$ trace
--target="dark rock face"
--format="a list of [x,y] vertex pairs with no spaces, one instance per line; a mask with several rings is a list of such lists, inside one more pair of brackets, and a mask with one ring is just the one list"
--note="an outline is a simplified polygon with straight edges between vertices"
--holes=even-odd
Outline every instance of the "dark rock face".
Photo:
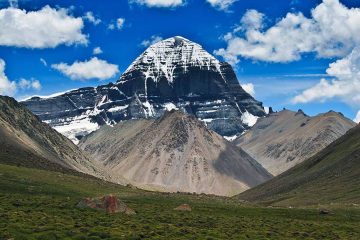
[[92,88],[83,88],[48,98],[42,98],[34,97],[22,103],[42,119],[73,140],[73,141],[105,124],[113,124],[123,120],[145,118],[155,118],[160,116],[167,110],[174,109],[180,109],[195,116],[206,123],[209,128],[224,136],[232,136],[241,133],[251,125],[248,119],[264,116],[265,112],[261,103],[257,101],[242,89],[231,66],[227,63],[219,61],[207,52],[199,45],[181,37],[174,37],[162,41],[151,46],[133,62],[116,83]]

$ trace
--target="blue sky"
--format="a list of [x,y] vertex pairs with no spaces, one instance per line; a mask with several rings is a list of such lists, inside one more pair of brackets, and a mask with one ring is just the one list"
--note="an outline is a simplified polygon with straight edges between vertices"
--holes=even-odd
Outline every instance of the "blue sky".
[[[136,0],[92,1],[86,0],[74,1],[64,0],[58,1],[54,0],[10,1],[0,0],[0,27],[5,30],[0,30],[0,58],[4,62],[3,70],[0,63],[0,80],[6,78],[6,83],[2,94],[12,95],[19,100],[31,95],[46,95],[79,87],[94,86],[116,81],[129,64],[146,48],[146,41],[180,35],[200,44],[211,53],[216,53],[218,58],[232,62],[240,83],[245,84],[253,83],[256,99],[263,101],[265,106],[271,106],[276,110],[280,110],[284,107],[295,110],[302,108],[308,114],[313,115],[331,110],[340,111],[353,120],[360,107],[357,103],[357,92],[358,82],[338,73],[342,62],[352,63],[352,77],[360,76],[357,66],[359,62],[353,53],[360,42],[355,33],[360,32],[356,25],[360,13],[351,10],[360,7],[360,0],[316,0],[298,1],[281,0],[273,1],[263,0],[245,1],[227,0],[228,5],[219,5],[217,0]],[[42,24],[30,31],[35,39],[29,42],[23,41],[27,36],[25,31],[19,31],[19,36],[14,34],[14,26],[3,27],[6,21],[24,24],[31,19],[38,19],[27,15],[41,11],[46,5],[50,10],[39,17],[47,17],[47,22],[52,21],[53,13],[63,10],[62,15],[55,16],[57,23],[68,17],[68,22],[58,29],[62,34],[56,35],[49,26]],[[74,62],[86,62],[96,57],[94,64],[100,64],[104,70],[103,75],[92,75],[88,77],[65,73]],[[333,29],[329,30],[323,26],[330,19],[340,19],[328,24],[348,27],[348,31],[344,34]],[[282,34],[274,35],[269,29],[283,30],[284,26],[292,29],[287,36]],[[348,16],[343,19],[329,15],[335,8]],[[295,15],[300,22],[278,24],[283,20],[293,19]],[[24,15],[19,17],[18,12],[9,10],[11,4],[12,10],[21,9]],[[255,32],[258,39],[251,39],[247,33]],[[316,31],[323,37],[319,39],[311,35]],[[326,79],[328,85],[319,85],[322,78]],[[96,47],[101,49],[101,54],[93,54]],[[318,12],[316,16],[310,11],[318,7]],[[73,29],[65,30],[66,24],[72,25]],[[289,48],[289,52],[282,52],[283,47]],[[326,42],[325,47],[315,41]],[[330,64],[336,63],[342,61],[331,68]],[[337,36],[348,36],[339,40]],[[333,42],[335,47],[327,49]],[[297,26],[302,24],[306,30]],[[345,92],[337,89],[349,89]],[[257,10],[249,13],[250,9]],[[248,49],[255,49],[251,53]],[[250,19],[250,23],[244,20]],[[42,40],[49,38],[46,42]]]

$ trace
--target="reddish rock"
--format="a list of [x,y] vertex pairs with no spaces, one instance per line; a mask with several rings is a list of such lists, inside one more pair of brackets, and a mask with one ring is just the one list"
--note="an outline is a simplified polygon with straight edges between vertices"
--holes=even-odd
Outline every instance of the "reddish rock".
[[115,213],[117,212],[119,208],[118,207],[118,200],[115,196],[111,195],[107,196],[104,196],[102,200],[103,203],[104,201],[105,208],[107,213]]
[[136,212],[130,208],[127,207],[126,204],[119,200],[116,196],[110,195],[106,195],[106,196],[95,198],[85,198],[80,201],[77,205],[77,207],[84,208],[88,207],[89,208],[95,209],[102,210],[106,211],[109,214],[120,213],[124,213],[128,215],[132,215],[137,213]]

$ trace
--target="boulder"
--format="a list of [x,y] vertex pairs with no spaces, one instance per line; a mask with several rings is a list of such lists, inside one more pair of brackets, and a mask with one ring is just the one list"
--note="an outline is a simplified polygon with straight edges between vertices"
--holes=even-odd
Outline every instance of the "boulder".
[[178,211],[192,211],[191,207],[187,204],[182,204],[177,207],[173,209],[175,210]]
[[329,210],[325,209],[320,209],[319,212],[319,214],[324,215],[328,215],[333,213]]
[[94,198],[85,198],[80,201],[77,205],[77,207],[82,208],[89,208],[106,211],[109,214],[120,213],[124,213],[127,215],[133,215],[137,213],[132,209],[126,206],[126,204],[119,200],[116,196],[112,195],[107,195],[105,196]]

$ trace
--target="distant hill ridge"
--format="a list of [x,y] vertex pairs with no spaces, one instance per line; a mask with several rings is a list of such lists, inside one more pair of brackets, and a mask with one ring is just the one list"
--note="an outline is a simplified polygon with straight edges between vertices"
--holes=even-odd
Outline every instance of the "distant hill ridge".
[[354,122],[346,118],[340,113],[332,111],[312,117],[308,116],[302,111],[295,112],[288,110],[284,110],[279,112],[274,112],[263,118],[258,119],[257,123],[249,130],[233,142],[238,146],[241,147],[251,156],[264,166],[270,172],[275,176],[302,162],[320,151],[337,139],[343,135],[350,129],[356,125]]

